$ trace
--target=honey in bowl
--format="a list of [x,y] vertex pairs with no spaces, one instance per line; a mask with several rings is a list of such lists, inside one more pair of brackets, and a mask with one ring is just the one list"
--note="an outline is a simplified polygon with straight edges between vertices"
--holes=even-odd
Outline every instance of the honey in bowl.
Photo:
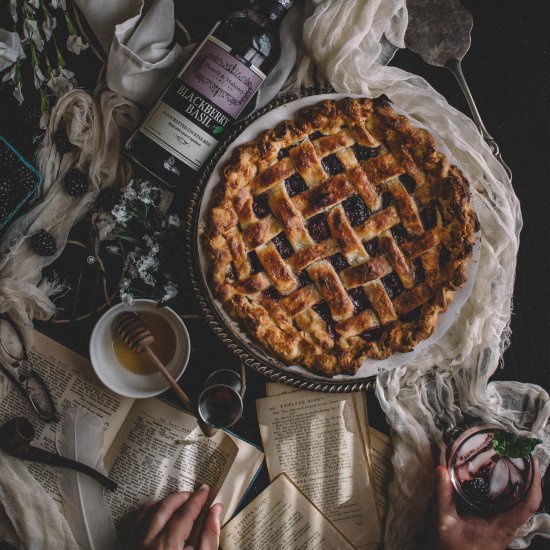
[[[175,335],[171,326],[166,319],[155,313],[150,311],[140,311],[139,314],[155,338],[155,341],[151,348],[165,366],[173,359],[176,344]],[[146,352],[138,353],[131,350],[129,346],[125,344],[117,330],[113,328],[112,334],[113,348],[115,355],[121,364],[130,371],[137,374],[147,375],[159,372],[149,357]]]

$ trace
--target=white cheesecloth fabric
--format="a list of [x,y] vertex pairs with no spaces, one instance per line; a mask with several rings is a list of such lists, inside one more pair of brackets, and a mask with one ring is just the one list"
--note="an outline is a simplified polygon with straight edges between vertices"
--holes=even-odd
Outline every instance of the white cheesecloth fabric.
[[[413,361],[396,369],[380,373],[377,379],[376,393],[392,427],[394,479],[390,486],[389,511],[386,521],[385,546],[388,550],[421,548],[427,503],[432,493],[433,475],[432,444],[442,447],[442,431],[462,424],[465,415],[496,423],[521,434],[533,434],[545,441],[537,450],[543,472],[548,465],[550,453],[550,402],[547,392],[538,386],[516,382],[487,382],[497,367],[509,339],[509,325],[519,237],[522,221],[519,204],[509,179],[470,119],[456,110],[422,78],[382,63],[386,61],[383,37],[396,46],[402,48],[407,21],[404,1],[362,0],[347,2],[317,0],[306,4],[311,14],[304,23],[304,43],[310,55],[299,62],[292,86],[309,83],[315,65],[337,92],[358,93],[374,97],[384,94],[408,116],[426,126],[450,152],[472,184],[473,200],[482,231],[481,253],[472,293],[453,326],[433,345],[427,348]],[[537,515],[518,534],[513,548],[525,548],[536,532],[550,537],[550,519],[548,515]]]
[[[474,287],[454,326],[435,344],[424,350],[414,361],[392,371],[379,373],[376,393],[392,427],[395,452],[393,458],[395,477],[390,488],[390,504],[385,541],[388,549],[422,548],[418,538],[422,529],[427,503],[432,491],[433,464],[431,446],[441,444],[441,431],[461,423],[465,414],[498,423],[519,433],[532,433],[544,440],[538,451],[543,470],[548,464],[550,452],[548,424],[550,405],[547,392],[533,385],[510,382],[486,383],[497,366],[508,341],[512,294],[521,219],[519,204],[504,170],[492,155],[470,119],[456,110],[422,78],[386,65],[397,47],[402,47],[408,19],[404,0],[308,0],[297,4],[282,24],[283,57],[262,87],[256,106],[264,105],[282,89],[295,90],[301,86],[327,82],[337,91],[375,96],[385,93],[401,111],[428,127],[460,165],[473,187],[474,204],[482,230],[481,254]],[[29,258],[28,237],[35,228],[43,227],[55,234],[60,249],[73,222],[85,213],[95,196],[68,205],[59,184],[68,166],[57,158],[49,140],[58,119],[66,122],[72,141],[84,147],[66,164],[83,161],[90,156],[103,166],[105,181],[98,168],[94,188],[107,185],[116,178],[127,179],[126,167],[108,153],[119,149],[104,146],[111,141],[118,147],[118,123],[111,124],[113,116],[124,129],[134,124],[138,117],[134,105],[117,95],[106,92],[94,103],[85,93],[76,91],[61,99],[54,111],[38,167],[46,173],[46,203],[21,219],[0,245],[15,236],[14,253],[0,261],[0,312],[9,311],[29,335],[33,317],[49,318],[55,310],[48,297],[52,285],[37,287],[40,269],[52,259]],[[168,80],[181,64],[183,53],[170,45],[173,22],[172,0],[76,0],[106,51],[110,51],[107,73],[109,86],[127,98],[146,104],[161,91],[154,82]],[[538,514],[521,531],[513,547],[525,548],[535,532],[550,535],[550,517]],[[24,474],[24,466],[13,463],[14,479]],[[26,509],[40,523],[41,506]],[[152,9],[146,25],[139,15],[147,8]],[[7,478],[4,485],[17,494]]]

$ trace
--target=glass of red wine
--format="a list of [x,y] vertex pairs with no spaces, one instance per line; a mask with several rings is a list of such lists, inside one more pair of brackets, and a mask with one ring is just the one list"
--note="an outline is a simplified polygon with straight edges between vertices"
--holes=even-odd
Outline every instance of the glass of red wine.
[[206,381],[205,388],[200,395],[198,401],[198,413],[201,419],[208,425],[215,428],[224,428],[232,426],[239,420],[242,415],[243,410],[242,389],[242,381],[240,376],[237,372],[227,369],[222,369],[212,373]]

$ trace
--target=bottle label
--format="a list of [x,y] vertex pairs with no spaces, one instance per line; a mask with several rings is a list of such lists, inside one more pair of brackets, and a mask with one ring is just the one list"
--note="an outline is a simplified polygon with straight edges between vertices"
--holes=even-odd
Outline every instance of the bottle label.
[[232,54],[229,46],[210,34],[185,66],[176,80],[168,89],[160,101],[151,112],[139,130],[187,165],[198,170],[214,150],[228,125],[236,118],[253,96],[265,78],[264,74],[251,64]]

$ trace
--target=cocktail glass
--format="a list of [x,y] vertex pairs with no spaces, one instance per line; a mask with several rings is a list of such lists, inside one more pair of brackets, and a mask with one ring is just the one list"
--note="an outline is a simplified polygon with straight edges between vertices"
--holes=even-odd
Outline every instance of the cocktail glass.
[[499,455],[493,448],[493,442],[494,432],[501,429],[494,426],[475,426],[465,430],[458,438],[448,444],[447,451],[447,461],[450,477],[456,493],[469,510],[479,514],[488,514],[509,509],[522,500],[529,491],[533,483],[534,471],[533,459],[531,455],[521,458],[510,458]]

